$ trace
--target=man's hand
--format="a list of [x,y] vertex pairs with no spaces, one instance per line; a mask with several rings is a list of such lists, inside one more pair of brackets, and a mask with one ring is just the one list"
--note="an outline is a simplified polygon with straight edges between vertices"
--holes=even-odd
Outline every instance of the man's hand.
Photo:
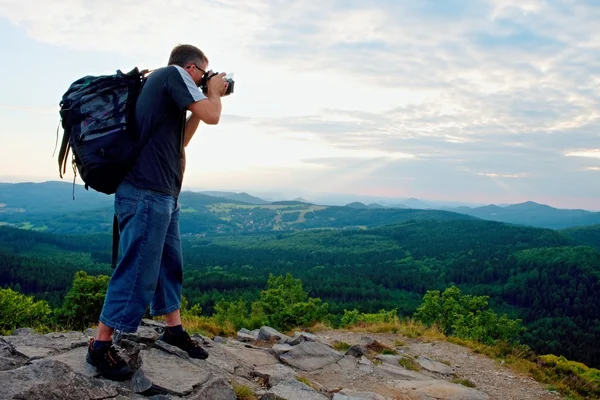
[[223,79],[226,75],[226,73],[222,72],[208,80],[207,87],[207,97],[211,98],[212,97],[222,97],[226,91],[228,86],[228,82],[224,79]]

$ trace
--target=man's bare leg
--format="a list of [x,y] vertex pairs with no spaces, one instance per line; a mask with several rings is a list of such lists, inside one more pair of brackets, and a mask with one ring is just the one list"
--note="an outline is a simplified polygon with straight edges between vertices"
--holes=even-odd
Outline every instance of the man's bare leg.
[[180,311],[178,308],[177,310],[165,315],[166,320],[167,324],[168,327],[172,327],[177,326],[182,324],[181,320]]
[[99,321],[97,333],[96,340],[101,341],[110,341],[112,340],[112,336],[114,332],[114,329],[106,325]]

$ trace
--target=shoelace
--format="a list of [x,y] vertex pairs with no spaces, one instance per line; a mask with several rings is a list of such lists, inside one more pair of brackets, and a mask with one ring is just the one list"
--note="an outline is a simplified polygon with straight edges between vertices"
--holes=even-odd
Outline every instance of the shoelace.
[[109,361],[108,361],[110,366],[114,366],[120,363],[122,359],[121,358],[118,354],[114,346],[111,346],[105,354]]

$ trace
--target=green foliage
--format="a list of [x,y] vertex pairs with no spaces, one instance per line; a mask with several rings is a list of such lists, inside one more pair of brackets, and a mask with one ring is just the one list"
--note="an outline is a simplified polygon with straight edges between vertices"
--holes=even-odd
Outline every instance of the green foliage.
[[344,310],[344,314],[341,319],[341,327],[349,327],[358,325],[382,323],[393,323],[398,321],[397,308],[390,311],[381,310],[377,313],[361,313],[355,309],[351,311]]
[[398,359],[398,364],[403,367],[410,370],[417,371],[421,371],[421,367],[414,359],[406,357],[400,357],[402,358]]
[[302,283],[299,279],[294,279],[292,275],[289,273],[284,276],[278,276],[270,275],[267,284],[267,289],[260,292],[260,297],[255,306],[265,315],[267,324],[275,329],[286,330],[296,327],[309,327],[320,321],[327,315],[328,309],[328,304],[323,302],[318,298],[309,298],[307,292],[304,291]]
[[265,324],[265,317],[255,305],[252,306],[252,311],[249,315],[248,311],[247,302],[242,300],[232,301],[220,300],[215,307],[215,313],[213,317],[217,324],[222,325],[229,323],[235,330],[239,330],[240,328],[255,329]]
[[10,335],[16,328],[28,327],[39,330],[44,330],[49,322],[49,318],[51,309],[47,302],[43,300],[35,302],[33,296],[26,296],[11,289],[0,289],[0,323],[0,335]]
[[453,335],[461,338],[475,341],[486,344],[492,344],[498,341],[517,342],[524,329],[521,324],[521,320],[509,319],[506,315],[500,316],[488,309],[488,296],[481,296],[463,295],[458,287],[453,286],[448,288],[442,293],[436,290],[427,292],[423,298],[423,302],[415,314],[415,318],[430,326],[436,323],[445,335]]
[[339,351],[345,352],[346,351],[349,349],[350,349],[351,345],[345,342],[341,341],[336,341],[333,343],[333,347]]
[[97,322],[101,312],[110,278],[104,275],[92,276],[83,271],[78,271],[74,277],[72,286],[65,298],[63,306],[57,313],[57,317],[60,322],[71,329],[84,330]]
[[567,360],[565,357],[550,354],[538,357],[538,364],[544,376],[541,380],[550,383],[555,383],[559,391],[563,393],[573,395],[579,398],[589,399],[596,398],[600,398],[600,370],[594,368],[590,368],[581,363]]

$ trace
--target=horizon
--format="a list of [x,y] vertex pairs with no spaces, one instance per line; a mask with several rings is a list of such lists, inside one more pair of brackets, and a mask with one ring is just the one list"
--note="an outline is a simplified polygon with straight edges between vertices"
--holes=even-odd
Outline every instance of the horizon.
[[[179,43],[194,43],[207,54],[212,70],[235,73],[236,92],[223,100],[223,115],[218,126],[201,125],[187,149],[187,164],[183,190],[277,193],[309,199],[313,193],[371,198],[416,198],[423,201],[483,204],[515,204],[531,201],[557,208],[600,210],[600,145],[597,138],[600,130],[600,41],[594,33],[600,14],[600,5],[585,1],[491,0],[421,1],[321,2],[317,5],[306,0],[283,4],[254,0],[238,4],[219,0],[194,10],[187,3],[147,1],[141,11],[137,4],[121,4],[113,0],[94,3],[5,0],[0,11],[0,41],[6,61],[0,67],[4,89],[0,95],[0,115],[3,125],[0,135],[0,181],[60,181],[55,146],[59,100],[72,82],[84,75],[114,74],[117,69],[154,68],[164,65],[172,48]],[[73,182],[73,173],[69,170],[63,182]]]
[[[234,194],[245,194],[268,202],[281,201],[295,201],[301,199],[309,203],[324,206],[344,206],[353,203],[363,203],[364,205],[379,204],[386,207],[403,206],[412,209],[401,201],[415,201],[420,202],[432,209],[467,207],[474,208],[490,206],[504,207],[528,203],[533,203],[562,210],[582,210],[590,212],[600,212],[600,208],[565,208],[532,200],[528,200],[512,203],[493,202],[489,203],[474,203],[466,201],[440,200],[412,197],[393,197],[360,195],[355,193],[330,193],[326,192],[314,193],[308,193],[306,197],[294,193],[268,192],[257,190],[216,189],[187,187],[182,189],[182,192],[187,191],[196,193],[219,192]],[[7,184],[52,183],[58,183],[70,187],[73,183],[54,179],[37,181],[26,180],[11,182],[5,180],[0,175],[0,185]],[[85,191],[83,182],[79,181],[74,184],[81,190],[77,196],[88,193],[92,193],[98,195],[107,196],[92,189]],[[71,198],[72,192],[65,192],[65,198]]]

